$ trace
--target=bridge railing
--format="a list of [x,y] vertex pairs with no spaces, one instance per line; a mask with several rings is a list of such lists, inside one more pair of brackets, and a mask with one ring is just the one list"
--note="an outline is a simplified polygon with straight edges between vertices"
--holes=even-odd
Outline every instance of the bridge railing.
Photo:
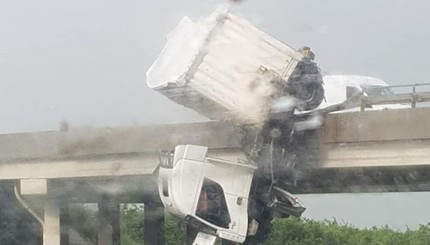
[[[411,108],[415,108],[417,103],[430,102],[430,83],[416,83],[418,84],[402,85],[397,85],[382,87],[385,89],[401,88],[402,89],[406,88],[410,88],[412,92],[404,92],[396,94],[380,95],[373,95],[363,96],[361,99],[361,111],[364,111],[366,107],[374,105],[399,104],[410,104]],[[424,87],[427,86],[427,91],[421,92],[417,92],[417,87]]]

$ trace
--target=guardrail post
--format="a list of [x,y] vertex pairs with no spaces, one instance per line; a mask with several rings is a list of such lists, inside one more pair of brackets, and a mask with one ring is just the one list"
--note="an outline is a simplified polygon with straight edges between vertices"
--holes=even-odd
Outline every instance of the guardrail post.
[[366,111],[365,110],[365,107],[366,105],[364,101],[362,100],[364,99],[361,99],[360,110],[362,112]]

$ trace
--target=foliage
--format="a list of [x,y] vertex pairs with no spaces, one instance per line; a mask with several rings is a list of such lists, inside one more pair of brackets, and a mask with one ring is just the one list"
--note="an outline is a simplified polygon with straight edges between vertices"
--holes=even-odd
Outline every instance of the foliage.
[[121,224],[120,222],[121,235],[120,233],[121,244],[130,245],[138,245],[142,243],[141,241],[143,237],[144,226],[143,223],[143,210],[139,209],[139,207],[135,205],[122,205],[121,208]]
[[418,230],[409,230],[402,232],[392,230],[387,227],[378,228],[374,227],[370,229],[360,229],[349,225],[339,224],[336,220],[321,222],[310,220],[306,220],[294,218],[276,219],[273,222],[273,229],[268,239],[265,244],[302,245],[335,245],[339,244],[362,245],[409,245],[419,245],[430,244],[430,225],[422,225]]
[[[121,244],[126,245],[135,245],[142,244],[144,230],[143,217],[143,210],[135,205],[123,205],[121,208]],[[167,214],[165,224],[165,231],[166,245],[170,245],[185,244],[186,234],[185,224],[181,222],[174,217]]]
[[[416,230],[407,230],[403,232],[391,230],[387,227],[375,227],[368,229],[360,229],[350,225],[340,224],[335,220],[322,222],[311,220],[292,218],[286,219],[274,219],[272,231],[265,243],[267,245],[279,244],[286,245],[426,245],[430,244],[430,223],[427,225],[422,225]],[[136,209],[123,209],[121,244],[130,245],[142,244],[140,239],[143,233],[142,215],[137,213]],[[166,245],[172,245],[185,244],[185,227],[184,223],[168,215],[166,219],[165,229]]]
[[165,229],[165,233],[166,245],[171,245],[186,244],[186,227],[185,223],[169,215],[166,218]]

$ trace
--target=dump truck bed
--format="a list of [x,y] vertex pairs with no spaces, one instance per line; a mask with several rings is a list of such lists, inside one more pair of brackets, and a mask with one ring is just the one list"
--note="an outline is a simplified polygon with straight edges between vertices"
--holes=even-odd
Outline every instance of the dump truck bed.
[[272,101],[278,91],[273,82],[275,80],[288,81],[303,56],[290,47],[260,30],[242,17],[220,10],[215,10],[209,17],[193,22],[186,16],[167,37],[167,42],[157,59],[148,71],[146,81],[149,87],[161,93],[176,103],[180,104],[212,119],[233,119],[243,123],[259,123],[265,120],[269,112]]

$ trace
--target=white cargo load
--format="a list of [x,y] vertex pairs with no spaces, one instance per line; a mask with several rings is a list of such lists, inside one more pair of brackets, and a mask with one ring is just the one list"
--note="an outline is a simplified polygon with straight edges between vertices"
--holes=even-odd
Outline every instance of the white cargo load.
[[260,123],[265,120],[269,112],[274,97],[279,97],[279,92],[272,81],[277,80],[287,81],[303,56],[292,48],[261,31],[243,18],[221,10],[216,10],[209,17],[193,22],[186,16],[167,37],[167,42],[157,59],[147,72],[146,81],[149,87],[163,94],[173,101],[196,111],[201,114],[213,119],[233,119],[243,123]]

